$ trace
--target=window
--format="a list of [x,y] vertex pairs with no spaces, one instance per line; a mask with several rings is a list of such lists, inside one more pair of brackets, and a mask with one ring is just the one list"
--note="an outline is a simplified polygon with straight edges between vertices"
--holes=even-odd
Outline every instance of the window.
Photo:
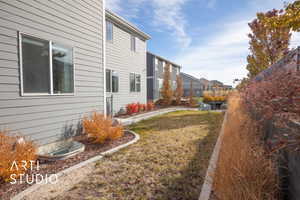
[[106,70],[106,92],[111,92],[111,81],[112,83],[111,78],[111,70],[107,69]]
[[135,53],[136,49],[136,37],[132,35],[131,36],[131,51],[134,51]]
[[54,43],[50,41],[40,39],[26,35],[20,34],[21,46],[21,52],[20,56],[22,73],[22,93],[29,94],[69,94],[74,93],[74,76],[73,53],[73,49]]
[[135,92],[136,91],[135,86],[135,74],[134,73],[130,73],[130,92]]
[[23,36],[22,39],[22,61],[23,83],[23,93],[50,93],[50,71],[49,64],[50,66],[49,53],[50,49],[49,48],[49,42],[43,40],[37,39],[31,37]]
[[111,41],[112,43],[113,39],[113,23],[109,22],[111,21],[106,21],[106,39],[107,41]]
[[141,92],[141,75],[132,73],[130,73],[130,92]]
[[136,75],[136,92],[141,92],[141,76],[140,75]]
[[119,91],[119,79],[118,72],[117,74],[114,70],[112,73],[112,92],[116,93],[117,92]]
[[158,85],[159,83],[158,88],[160,90],[161,90],[163,86],[163,79],[158,79]]
[[157,71],[162,68],[163,68],[163,61],[161,60],[157,60],[157,65],[156,66],[157,70],[156,68]]
[[115,93],[119,92],[119,78],[118,73],[112,70],[106,69],[106,92],[111,92]]
[[73,53],[72,49],[68,48],[65,47],[54,43],[52,46],[52,53],[53,73],[53,90],[55,94],[69,93],[73,93],[74,91],[73,70]]

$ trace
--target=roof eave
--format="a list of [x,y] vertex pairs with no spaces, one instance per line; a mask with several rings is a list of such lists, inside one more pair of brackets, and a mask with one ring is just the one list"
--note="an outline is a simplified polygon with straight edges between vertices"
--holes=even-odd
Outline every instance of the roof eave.
[[182,69],[182,66],[175,63],[171,61],[170,61],[167,59],[163,57],[157,55],[153,53],[148,51],[147,53],[152,55],[162,60],[164,60],[173,65],[181,69]]
[[120,16],[107,9],[106,10],[106,17],[110,19],[116,23],[123,26],[137,34],[145,40],[150,40],[151,38],[151,36],[145,33],[138,28],[134,25],[126,20]]

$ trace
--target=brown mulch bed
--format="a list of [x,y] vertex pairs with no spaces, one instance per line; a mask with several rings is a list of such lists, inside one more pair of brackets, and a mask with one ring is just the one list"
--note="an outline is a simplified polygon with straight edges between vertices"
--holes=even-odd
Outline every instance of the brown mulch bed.
[[[101,145],[92,143],[88,141],[82,135],[74,139],[84,144],[85,144],[85,151],[72,157],[65,160],[56,161],[54,162],[40,163],[40,171],[34,170],[28,172],[29,178],[32,175],[41,174],[44,178],[47,175],[55,174],[63,170],[73,166],[89,159],[115,147],[119,146],[128,142],[134,139],[136,137],[131,133],[126,131],[123,137],[117,140],[112,141],[108,141]],[[20,183],[13,185],[9,183],[0,183],[0,199],[3,200],[9,199],[31,186],[31,185],[26,183],[20,184]]]

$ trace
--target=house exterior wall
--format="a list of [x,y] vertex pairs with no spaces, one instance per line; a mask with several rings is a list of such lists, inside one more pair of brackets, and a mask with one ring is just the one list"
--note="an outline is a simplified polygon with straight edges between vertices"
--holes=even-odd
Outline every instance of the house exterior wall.
[[193,77],[187,75],[183,73],[180,74],[180,75],[183,81],[184,95],[186,97],[190,95],[190,91],[191,81],[193,82],[193,90],[194,96],[201,97],[199,96],[203,96],[204,86],[199,80]]
[[[136,35],[121,27],[112,20],[106,19],[114,24],[113,29],[113,42],[106,42],[106,69],[113,70],[118,73],[119,77],[119,91],[116,93],[107,93],[107,97],[113,96],[113,115],[119,112],[121,108],[125,109],[127,104],[132,103],[136,103],[138,102],[144,104],[147,102],[147,80],[146,73],[147,75],[146,62],[146,42]],[[130,92],[130,73],[141,74],[141,92]],[[136,51],[131,51],[131,34],[137,37],[136,44]]]
[[[58,0],[53,1],[33,0],[0,0],[0,130],[7,129],[14,133],[19,133],[28,137],[41,145],[49,144],[77,131],[78,126],[81,118],[93,111],[103,112],[104,105],[103,50],[103,9],[102,0],[92,0],[86,1],[74,0],[70,1]],[[21,80],[18,50],[19,45],[18,38],[18,32],[25,33],[43,39],[51,41],[74,48],[75,86],[75,90],[74,95],[64,96],[44,95],[46,96],[22,96],[20,88]]]
[[153,100],[154,98],[154,88],[156,83],[154,78],[155,72],[155,60],[153,55],[147,53],[147,100]]
[[[147,53],[147,74],[148,86],[147,91],[148,89],[148,95],[147,97],[148,101],[157,101],[160,97],[160,90],[163,82],[164,74],[164,68],[167,62],[168,63],[170,62],[166,60],[158,57],[150,53]],[[180,73],[180,67],[179,67],[175,65],[171,64],[170,72],[171,82],[171,86],[174,91],[176,88],[176,78]]]

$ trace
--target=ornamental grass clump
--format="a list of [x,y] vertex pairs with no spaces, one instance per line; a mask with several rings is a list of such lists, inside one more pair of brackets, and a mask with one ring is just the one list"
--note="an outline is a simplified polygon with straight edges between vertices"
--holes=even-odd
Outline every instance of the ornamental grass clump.
[[264,200],[278,199],[278,179],[276,172],[275,164],[261,142],[258,123],[250,118],[238,95],[233,95],[229,101],[229,109],[227,112],[227,121],[225,125],[224,134],[220,153],[214,180],[214,193],[216,199],[229,200],[237,199],[260,200]]
[[36,153],[36,147],[33,143],[29,141],[25,141],[24,138],[17,136],[8,136],[9,132],[5,131],[0,131],[0,182],[7,182],[11,180],[12,174],[16,179],[22,174],[27,173],[25,168],[29,169],[31,164],[31,163],[35,162],[37,158]]
[[111,118],[107,117],[106,117],[102,114],[100,114],[95,112],[89,117],[85,117],[83,121],[84,132],[87,136],[92,142],[101,144],[108,140],[115,140],[121,138],[124,134],[124,130],[122,126],[120,125],[113,126],[113,122]]

